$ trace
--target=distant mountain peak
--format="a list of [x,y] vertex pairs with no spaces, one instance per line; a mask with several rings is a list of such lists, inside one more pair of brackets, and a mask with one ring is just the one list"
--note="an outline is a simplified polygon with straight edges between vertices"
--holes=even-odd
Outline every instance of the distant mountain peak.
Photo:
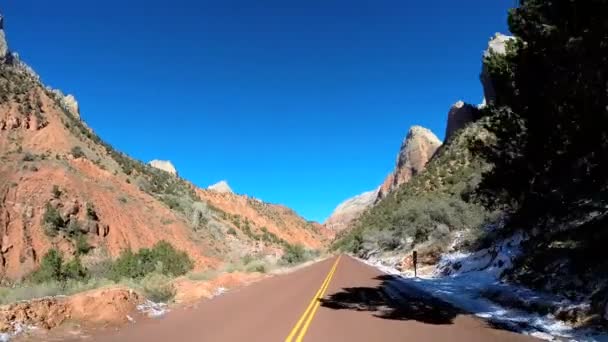
[[233,192],[229,185],[227,181],[223,180],[208,187],[208,191],[209,190],[221,193],[233,193]]
[[358,217],[362,212],[373,204],[377,196],[378,188],[355,196],[346,200],[338,205],[333,212],[330,217],[326,220],[325,225],[327,228],[335,231],[340,231],[347,228],[351,221]]
[[169,173],[173,175],[177,175],[177,171],[173,164],[168,160],[153,160],[148,163],[151,166]]
[[382,199],[390,192],[396,189],[402,184],[407,183],[413,176],[422,171],[428,162],[442,143],[432,131],[422,126],[412,126],[409,130],[402,144],[397,160],[395,169],[385,180],[378,193],[378,200]]

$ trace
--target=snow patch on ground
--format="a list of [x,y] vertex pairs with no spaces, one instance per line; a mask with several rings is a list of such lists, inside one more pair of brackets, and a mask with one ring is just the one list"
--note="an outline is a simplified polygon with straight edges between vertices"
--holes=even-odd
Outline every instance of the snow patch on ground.
[[214,292],[212,298],[215,297],[219,296],[229,291],[224,287],[218,287]]
[[145,302],[137,306],[137,310],[151,318],[156,318],[164,316],[165,314],[169,312],[168,305],[165,303],[156,303],[147,299]]
[[12,324],[12,328],[10,332],[0,333],[0,342],[7,342],[11,340],[13,338],[22,333],[38,329],[38,327],[30,325],[22,324],[18,322],[13,322]]
[[504,283],[499,280],[504,271],[512,267],[514,259],[521,253],[520,244],[526,238],[524,234],[519,232],[489,248],[472,253],[455,252],[444,255],[431,275],[416,278],[400,272],[390,265],[395,265],[392,260],[381,261],[380,257],[361,261],[377,268],[385,273],[398,276],[387,285],[404,291],[413,288],[422,291],[484,319],[507,326],[517,331],[547,340],[562,338],[578,341],[608,341],[608,334],[589,330],[575,329],[550,315],[542,315],[521,310],[504,307],[482,296],[485,293],[503,294],[507,296],[514,296],[538,303],[554,304],[558,300],[560,306],[577,305],[586,305],[588,304],[567,302],[554,296],[540,293],[524,287]]

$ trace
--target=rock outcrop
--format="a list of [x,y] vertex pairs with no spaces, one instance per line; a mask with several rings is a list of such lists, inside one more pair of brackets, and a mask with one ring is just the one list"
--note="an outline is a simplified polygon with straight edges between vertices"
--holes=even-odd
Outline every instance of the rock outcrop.
[[223,180],[219,182],[208,187],[207,189],[213,191],[221,193],[233,193],[232,189],[230,187],[227,182],[228,181]]
[[151,166],[169,173],[175,176],[177,176],[177,171],[173,164],[170,161],[166,160],[153,160],[149,162]]
[[401,185],[408,182],[413,176],[422,171],[428,162],[442,143],[430,130],[420,126],[412,126],[402,144],[398,157],[395,169],[385,180],[378,192],[378,196],[377,200],[384,198],[390,192],[397,188]]
[[450,109],[448,115],[446,131],[445,136],[445,142],[453,135],[453,133],[462,128],[467,124],[473,121],[478,115],[479,109],[472,105],[465,103],[462,101],[457,101]]
[[325,227],[334,231],[340,231],[346,229],[351,222],[358,217],[368,208],[373,205],[378,193],[378,189],[372,191],[366,192],[346,200],[336,207],[332,214],[324,223]]
[[[484,59],[489,56],[493,53],[502,55],[506,54],[506,46],[508,41],[514,39],[514,37],[496,33],[494,37],[489,41],[488,46],[484,53]],[[486,64],[482,62],[482,71],[480,77],[481,82],[483,87],[484,97],[484,103],[491,104],[496,100],[496,93],[493,81],[490,76],[488,72]]]
[[66,95],[60,90],[47,87],[50,92],[55,95],[57,99],[64,108],[66,110],[77,119],[80,119],[80,112],[79,105],[74,95],[70,94]]
[[4,18],[0,12],[0,61],[4,61],[9,54],[9,52],[8,43],[7,43],[5,34],[4,29]]

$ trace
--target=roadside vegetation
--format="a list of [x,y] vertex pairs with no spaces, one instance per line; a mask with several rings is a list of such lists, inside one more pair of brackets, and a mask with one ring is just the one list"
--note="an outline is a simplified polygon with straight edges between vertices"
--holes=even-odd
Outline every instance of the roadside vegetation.
[[6,287],[0,288],[0,303],[4,304],[20,300],[63,294],[67,295],[104,286],[119,284],[125,285],[140,291],[151,300],[160,301],[170,301],[176,292],[170,282],[174,278],[183,275],[192,270],[193,262],[185,252],[177,250],[167,242],[162,241],[150,248],[144,248],[134,253],[129,250],[125,251],[114,261],[107,260],[87,267],[83,266],[79,254],[67,261],[58,250],[52,249],[45,254],[38,269],[31,274],[21,283],[10,288]]
[[171,282],[177,277],[186,275],[189,280],[202,281],[210,280],[224,273],[242,272],[247,273],[267,273],[281,267],[291,267],[315,258],[319,256],[319,252],[305,249],[302,245],[286,245],[284,255],[278,260],[263,255],[249,254],[227,263],[222,268],[193,272],[193,262],[185,252],[177,250],[168,242],[162,241],[150,248],[143,248],[136,252],[127,249],[115,260],[107,259],[84,267],[82,260],[83,253],[78,253],[68,261],[57,249],[51,249],[43,256],[39,268],[21,282],[10,287],[0,287],[0,305],[17,301],[48,296],[69,295],[101,287],[115,285],[123,285],[138,291],[151,300],[158,302],[170,302],[177,292]]

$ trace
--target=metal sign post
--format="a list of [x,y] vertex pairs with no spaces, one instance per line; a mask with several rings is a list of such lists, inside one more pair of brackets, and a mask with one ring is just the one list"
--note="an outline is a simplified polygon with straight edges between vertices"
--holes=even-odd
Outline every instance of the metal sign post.
[[416,278],[417,276],[417,251],[414,250],[413,253],[413,260],[414,274]]

